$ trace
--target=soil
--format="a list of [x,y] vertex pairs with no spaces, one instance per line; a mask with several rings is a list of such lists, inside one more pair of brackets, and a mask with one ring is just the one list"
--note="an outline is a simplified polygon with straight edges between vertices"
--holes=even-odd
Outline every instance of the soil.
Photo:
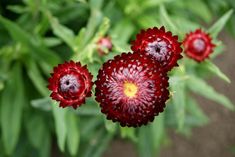
[[[197,97],[198,100],[201,106],[210,119],[210,122],[206,126],[198,128],[193,129],[192,136],[189,138],[178,134],[173,131],[169,131],[170,136],[171,140],[171,145],[162,149],[159,157],[180,157],[184,156],[189,157],[235,157],[235,112],[232,112],[222,106],[211,101],[205,99],[201,97]],[[209,80],[209,83],[218,91],[225,94],[227,96],[235,103],[235,91],[234,93],[235,85],[235,40],[231,37],[227,35],[222,34],[220,37],[226,46],[226,51],[221,55],[214,60],[214,63],[219,66],[222,71],[230,78],[232,83],[228,84],[216,78]],[[106,151],[103,157],[137,157],[134,146],[126,141],[120,140],[116,140],[111,143],[110,148]]]

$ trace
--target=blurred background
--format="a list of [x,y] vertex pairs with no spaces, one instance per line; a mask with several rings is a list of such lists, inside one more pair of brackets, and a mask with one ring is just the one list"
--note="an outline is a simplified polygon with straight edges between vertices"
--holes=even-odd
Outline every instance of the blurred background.
[[[233,102],[235,102],[235,76],[234,67],[235,17],[233,11],[235,4],[234,0],[129,0],[0,0],[0,157],[50,157],[113,157],[117,156],[128,157],[152,157],[187,156],[191,157],[198,156],[205,157],[212,156],[216,157],[223,156],[230,157],[235,156],[235,118]],[[99,68],[106,61],[121,53],[130,51],[130,42],[140,30],[155,26],[159,27],[163,25],[168,30],[179,36],[181,42],[184,38],[185,34],[200,28],[210,33],[216,46],[215,50],[210,59],[200,64],[189,59],[185,56],[179,63],[179,67],[170,73],[170,89],[174,94],[169,101],[164,112],[155,118],[154,122],[140,128],[122,128],[117,124],[107,120],[100,112],[99,106],[93,97],[87,99],[86,103],[76,110],[70,108],[62,109],[49,98],[50,93],[47,88],[47,80],[54,66],[67,60],[81,61],[83,64],[87,64],[95,79]],[[102,47],[98,41],[105,37],[110,37],[112,44],[112,49]],[[99,54],[101,48],[103,53]]]

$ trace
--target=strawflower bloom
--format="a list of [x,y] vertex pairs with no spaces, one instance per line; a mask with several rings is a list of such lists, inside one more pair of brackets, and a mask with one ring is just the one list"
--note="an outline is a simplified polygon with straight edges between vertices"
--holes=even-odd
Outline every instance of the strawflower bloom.
[[137,127],[142,125],[146,125],[149,121],[153,121],[155,116],[164,110],[166,100],[169,98],[168,85],[168,78],[166,73],[162,71],[158,63],[150,57],[139,52],[132,53],[124,53],[115,57],[111,60],[107,61],[99,71],[97,78],[96,85],[96,99],[100,104],[102,113],[106,114],[107,118],[115,122],[119,122],[122,126]]
[[91,96],[91,89],[93,84],[92,81],[92,76],[89,72],[86,66],[81,66],[80,62],[77,62],[71,61],[69,62],[65,62],[64,64],[60,64],[56,67],[54,67],[53,73],[52,73],[50,78],[48,79],[49,83],[48,87],[52,92],[50,96],[55,100],[60,102],[60,107],[66,107],[71,106],[75,109],[82,104],[85,103],[85,98]]
[[152,57],[157,61],[159,62],[162,69],[166,71],[170,71],[173,67],[178,65],[177,62],[181,57],[182,59],[181,53],[182,51],[181,44],[178,40],[178,36],[173,36],[171,32],[170,31],[166,31],[164,27],[159,28],[155,27],[154,28],[150,28],[146,30],[142,30],[140,33],[136,35],[136,39],[131,43],[131,48],[134,52],[139,50],[144,53],[151,56]]
[[185,54],[189,57],[199,62],[203,61],[207,58],[208,58],[211,53],[212,53],[215,46],[212,42],[210,35],[200,29],[198,29],[193,32],[191,32],[188,34],[186,36],[183,42],[184,50]]

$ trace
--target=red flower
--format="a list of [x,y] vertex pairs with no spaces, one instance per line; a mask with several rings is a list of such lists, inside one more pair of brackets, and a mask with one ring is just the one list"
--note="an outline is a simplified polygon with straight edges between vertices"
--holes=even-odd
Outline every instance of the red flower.
[[209,55],[213,52],[213,48],[216,46],[212,43],[212,40],[210,36],[206,33],[200,29],[198,29],[193,32],[191,32],[188,34],[186,36],[183,42],[184,50],[186,54],[186,55],[195,60],[199,62],[203,61],[204,60],[209,57]]
[[112,45],[111,38],[109,37],[102,37],[104,38],[100,38],[97,43],[97,50],[99,55],[102,56],[106,54],[108,52],[112,50]]
[[75,109],[82,104],[85,103],[85,98],[91,96],[91,89],[93,84],[92,81],[92,76],[87,69],[86,66],[81,66],[80,62],[75,62],[71,61],[69,62],[65,62],[64,64],[60,64],[56,67],[54,67],[54,71],[49,79],[49,83],[48,87],[52,92],[50,96],[55,100],[60,102],[60,107],[64,107],[71,106]]
[[181,53],[182,51],[181,44],[178,40],[178,36],[172,36],[172,33],[168,31],[169,32],[166,32],[164,26],[159,29],[156,27],[152,28],[150,28],[146,30],[142,30],[139,34],[136,35],[136,40],[131,43],[132,44],[131,48],[134,52],[140,50],[148,55],[152,56],[153,58],[159,62],[163,69],[163,70],[168,71],[172,69],[173,67],[177,65],[177,63],[178,59],[182,58]]
[[159,64],[149,57],[138,52],[133,53],[135,54],[128,53],[124,53],[116,57],[112,60],[107,61],[99,71],[97,78],[96,85],[96,99],[100,104],[102,112],[107,115],[107,119],[110,119],[115,122],[117,121],[120,122],[121,126],[131,126],[135,127],[147,124],[149,121],[153,121],[155,115],[157,115],[164,110],[166,100],[169,98],[168,85],[168,78],[165,72],[162,72],[160,69]]

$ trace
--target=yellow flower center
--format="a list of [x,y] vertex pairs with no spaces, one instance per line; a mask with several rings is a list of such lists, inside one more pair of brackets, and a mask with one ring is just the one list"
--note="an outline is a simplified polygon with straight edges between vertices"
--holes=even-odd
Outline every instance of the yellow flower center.
[[124,90],[123,88],[124,93],[127,97],[131,98],[135,97],[138,90],[138,88],[136,84],[129,82],[124,82],[124,86],[123,84]]

